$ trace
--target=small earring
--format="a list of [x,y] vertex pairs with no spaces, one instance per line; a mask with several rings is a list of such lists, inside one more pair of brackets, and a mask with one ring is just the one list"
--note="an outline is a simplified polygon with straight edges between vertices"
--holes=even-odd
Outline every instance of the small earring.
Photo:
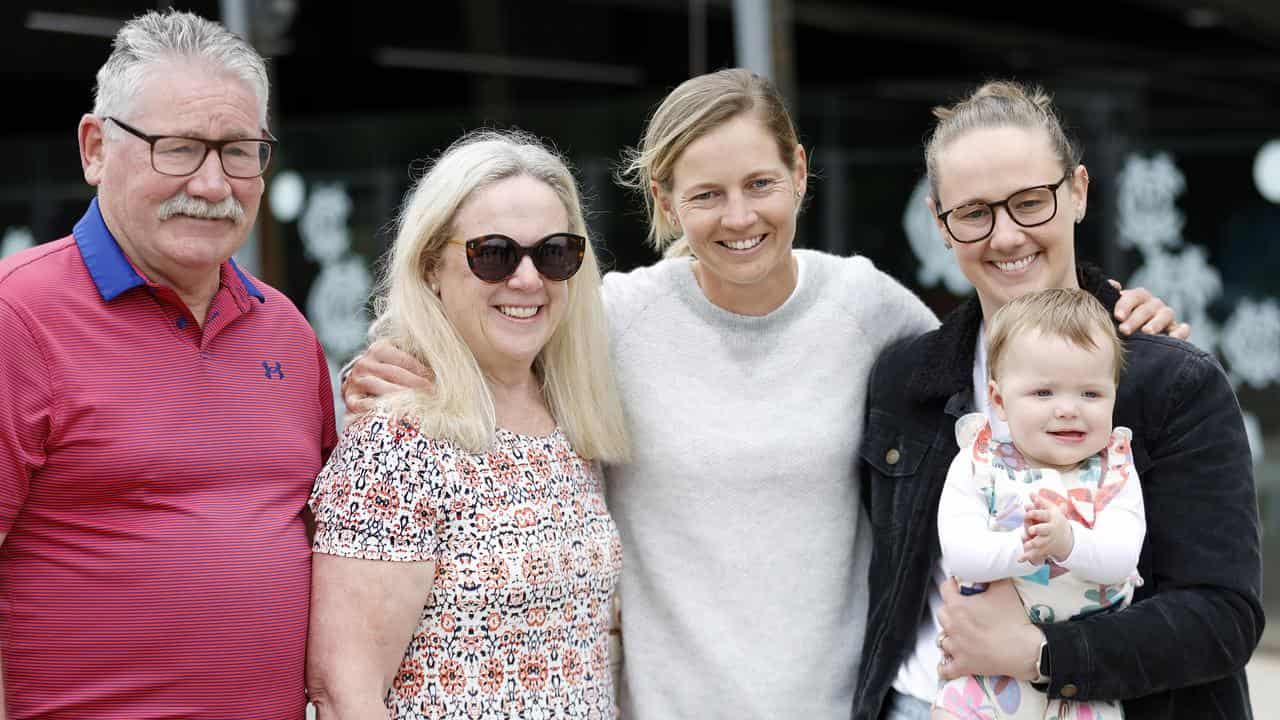
[[803,196],[803,191],[799,189],[798,188],[795,192],[795,198],[796,200],[800,200]]

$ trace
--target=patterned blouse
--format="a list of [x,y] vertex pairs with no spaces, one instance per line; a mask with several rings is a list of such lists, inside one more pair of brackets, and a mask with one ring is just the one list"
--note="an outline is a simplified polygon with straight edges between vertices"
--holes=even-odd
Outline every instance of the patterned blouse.
[[606,508],[598,473],[574,451],[559,428],[545,437],[524,436],[499,428],[491,450],[477,454],[461,451],[450,442],[422,436],[412,422],[371,413],[352,423],[317,479],[309,504],[316,516],[315,552],[393,562],[436,561],[437,567],[432,590],[385,702],[397,719],[450,718],[615,718],[608,654],[609,602],[621,570],[622,554],[617,530]]

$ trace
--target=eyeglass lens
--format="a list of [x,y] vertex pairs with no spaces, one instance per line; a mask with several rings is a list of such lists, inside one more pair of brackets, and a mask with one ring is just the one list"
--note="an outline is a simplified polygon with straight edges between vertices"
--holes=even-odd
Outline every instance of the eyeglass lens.
[[[198,140],[178,137],[161,137],[154,143],[152,156],[154,167],[158,172],[174,175],[187,175],[196,171],[205,158],[206,144]],[[257,177],[265,171],[270,158],[271,148],[269,143],[256,140],[226,142],[220,149],[221,162],[224,170],[229,176],[241,178]]]
[[560,233],[547,236],[532,246],[524,247],[511,238],[500,235],[491,235],[467,241],[466,246],[469,266],[475,275],[486,282],[499,282],[513,275],[525,255],[530,256],[537,271],[548,280],[563,281],[573,276],[581,266],[585,248],[585,239],[576,235]]
[[1014,221],[1025,228],[1047,223],[1056,213],[1056,196],[1053,190],[1046,187],[1039,187],[1023,191],[1012,196],[1002,203],[975,203],[955,208],[947,217],[946,222],[955,239],[961,242],[970,242],[980,240],[985,237],[993,230],[995,215],[994,206],[1004,205]]

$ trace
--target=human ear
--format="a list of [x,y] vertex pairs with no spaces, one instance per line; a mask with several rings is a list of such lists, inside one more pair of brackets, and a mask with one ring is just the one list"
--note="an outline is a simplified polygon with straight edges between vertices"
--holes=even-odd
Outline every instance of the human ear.
[[655,204],[660,210],[667,221],[672,227],[678,229],[680,225],[678,216],[673,209],[670,194],[667,190],[663,189],[661,185],[656,181],[650,181],[650,192]]
[[1082,163],[1074,170],[1071,179],[1072,196],[1075,222],[1080,223],[1086,215],[1088,196],[1087,195],[1090,178],[1086,167]]
[[78,137],[79,150],[83,173],[86,183],[96,187],[101,181],[105,164],[105,141],[103,123],[103,119],[91,114],[84,114],[80,120],[77,133]]
[[946,248],[950,250],[952,246],[949,238],[949,232],[945,226],[945,222],[938,217],[935,202],[931,195],[926,194],[923,200],[931,218],[937,227]]
[[988,384],[988,397],[990,406],[994,411],[997,417],[1004,422],[1008,422],[1008,420],[1003,397],[997,382],[991,379]]
[[420,261],[422,268],[422,276],[430,292],[439,298],[440,296],[440,285],[439,274],[440,268],[445,260],[442,250],[434,254],[428,252],[424,252]]
[[807,157],[806,152],[802,145],[797,144],[794,152],[793,163],[793,180],[796,190],[797,199],[804,197],[807,189]]

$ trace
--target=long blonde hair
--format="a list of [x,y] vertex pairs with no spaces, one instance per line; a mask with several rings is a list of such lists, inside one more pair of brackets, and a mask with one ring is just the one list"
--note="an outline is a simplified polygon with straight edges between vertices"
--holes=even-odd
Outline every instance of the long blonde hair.
[[651,184],[656,183],[664,189],[670,190],[675,163],[690,143],[745,113],[757,112],[766,130],[773,136],[782,160],[788,169],[794,171],[798,136],[781,94],[768,79],[742,68],[730,68],[694,77],[683,82],[668,94],[654,112],[647,125],[641,146],[625,151],[622,166],[615,177],[620,184],[638,191],[644,199],[649,217],[648,239],[654,249],[668,257],[689,254],[688,245],[677,226],[670,222],[651,194]]
[[[429,286],[428,275],[437,267],[459,210],[475,192],[511,177],[528,176],[546,184],[558,195],[568,215],[571,233],[588,235],[577,185],[565,162],[533,136],[519,131],[481,130],[466,135],[451,145],[409,191],[398,219],[398,229],[378,292],[378,318],[370,332],[372,339],[386,339],[427,366],[435,375],[431,391],[401,392],[385,400],[391,412],[414,419],[425,434],[449,440],[470,451],[481,452],[491,445],[497,423],[492,391],[472,351],[445,314],[443,304]],[[614,462],[628,458],[629,445],[610,355],[597,259],[588,241],[581,269],[567,282],[567,305],[564,317],[534,362],[546,405],[576,451],[585,458]]]

